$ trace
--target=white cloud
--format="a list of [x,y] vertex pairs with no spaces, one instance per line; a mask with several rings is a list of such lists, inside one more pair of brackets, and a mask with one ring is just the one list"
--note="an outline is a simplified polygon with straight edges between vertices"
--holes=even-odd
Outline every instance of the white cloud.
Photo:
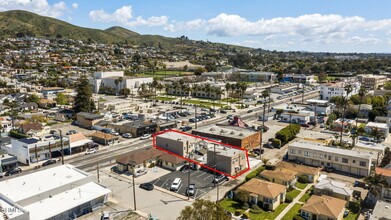
[[65,2],[61,1],[51,4],[46,0],[1,0],[0,3],[0,11],[13,10],[25,10],[33,12],[41,15],[53,17],[57,18],[63,16],[65,12],[66,13],[70,11],[69,10]]
[[127,24],[130,20],[132,17],[132,7],[130,6],[123,6],[111,14],[108,13],[103,10],[98,10],[90,11],[89,16],[93,21],[106,22],[117,22],[121,24]]
[[354,36],[343,41],[343,43],[346,43],[356,45],[373,45],[381,43],[381,40],[377,38],[372,37],[364,38],[366,37]]
[[73,3],[72,6],[73,9],[77,9],[78,7],[78,3]]

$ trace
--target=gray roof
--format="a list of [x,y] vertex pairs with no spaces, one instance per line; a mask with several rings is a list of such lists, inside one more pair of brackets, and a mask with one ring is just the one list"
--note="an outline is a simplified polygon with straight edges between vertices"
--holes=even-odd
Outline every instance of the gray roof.
[[92,120],[104,118],[104,116],[102,115],[94,114],[86,112],[81,112],[77,113],[77,115],[81,115],[82,116],[86,119]]
[[258,132],[245,128],[243,128],[235,126],[217,126],[213,125],[205,128],[199,129],[193,129],[194,132],[199,132],[211,134],[220,136],[225,137],[235,138],[242,139],[250,135],[257,133]]
[[288,145],[293,147],[304,149],[306,149],[320,151],[324,152],[337,154],[342,155],[355,157],[360,158],[364,158],[369,160],[371,159],[373,155],[372,154],[358,151],[343,149],[332,147],[325,146],[318,144],[311,143],[305,142],[295,142]]
[[319,183],[315,185],[315,189],[323,189],[327,188],[333,190],[334,193],[341,194],[347,196],[351,196],[353,192],[354,191],[348,188],[347,188],[345,183],[335,181],[327,179],[324,179],[319,182]]

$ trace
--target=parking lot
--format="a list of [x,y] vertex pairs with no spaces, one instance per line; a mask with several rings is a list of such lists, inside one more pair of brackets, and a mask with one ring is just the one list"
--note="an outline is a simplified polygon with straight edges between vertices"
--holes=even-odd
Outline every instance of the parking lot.
[[195,194],[191,197],[195,199],[199,198],[207,193],[215,187],[212,182],[214,178],[214,174],[212,172],[208,172],[204,170],[187,170],[183,172],[179,171],[175,171],[150,182],[157,186],[169,190],[171,185],[175,178],[181,178],[182,181],[178,189],[177,193],[186,196],[186,191],[188,184],[188,176],[190,171],[190,183],[195,184]]

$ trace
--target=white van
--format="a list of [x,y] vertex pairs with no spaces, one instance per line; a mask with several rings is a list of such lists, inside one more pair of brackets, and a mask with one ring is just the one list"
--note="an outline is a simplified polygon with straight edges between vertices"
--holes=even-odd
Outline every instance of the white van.
[[181,178],[175,178],[171,185],[170,190],[173,191],[177,191],[179,189],[181,182]]

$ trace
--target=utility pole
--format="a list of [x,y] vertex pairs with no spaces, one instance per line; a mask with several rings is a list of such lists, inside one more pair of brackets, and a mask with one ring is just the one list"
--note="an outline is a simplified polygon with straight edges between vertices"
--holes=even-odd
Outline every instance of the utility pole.
[[318,125],[317,124],[317,103],[315,103],[315,119],[314,126]]
[[99,167],[99,163],[97,163],[97,175],[98,183],[100,183],[100,174]]
[[302,87],[302,105],[304,103],[304,99],[305,89],[305,85],[303,82]]
[[136,203],[135,184],[135,176],[134,178],[135,174],[134,169],[134,165],[132,165],[132,177],[133,193],[134,204],[134,208],[135,212],[137,210]]
[[64,165],[64,156],[63,143],[63,139],[62,130],[59,129],[60,135],[61,149],[62,165]]
[[49,140],[49,149],[50,159],[52,159],[51,145]]
[[37,146],[35,143],[35,151],[36,163],[38,163],[38,155],[37,150]]
[[190,184],[190,171],[191,165],[190,160],[189,147],[189,143],[187,140],[186,144],[187,142],[187,148],[188,164],[189,168],[188,175],[188,183],[187,192],[188,200],[190,200],[190,194],[188,192]]
[[195,129],[197,129],[197,105],[195,105]]

